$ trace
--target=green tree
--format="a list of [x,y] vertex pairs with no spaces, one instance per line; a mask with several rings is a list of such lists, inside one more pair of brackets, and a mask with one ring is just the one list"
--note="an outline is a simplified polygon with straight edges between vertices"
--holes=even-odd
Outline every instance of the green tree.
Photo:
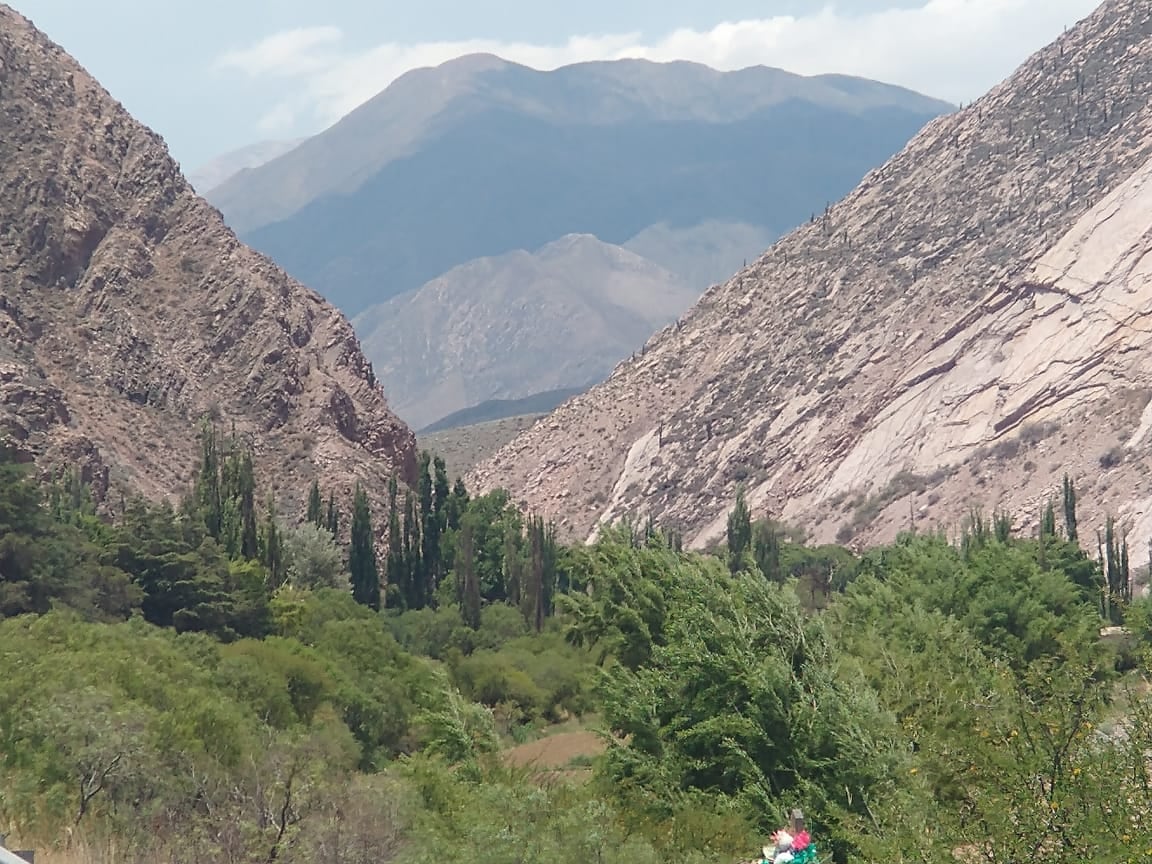
[[1056,518],[1053,500],[1049,499],[1044,510],[1040,527],[1040,537],[1054,537],[1056,534]]
[[440,520],[442,534],[448,527],[448,502],[452,494],[445,462],[442,457],[436,456],[433,461],[434,477],[434,505],[435,511]]
[[306,521],[303,525],[283,531],[284,568],[288,582],[295,587],[315,590],[322,588],[337,588],[345,590],[349,589],[349,579],[344,571],[341,553],[332,535],[324,528]]
[[821,623],[805,614],[794,593],[745,571],[730,576],[718,560],[683,556],[659,583],[667,612],[662,641],[642,665],[615,665],[604,675],[603,712],[607,726],[628,745],[610,748],[603,762],[604,777],[620,788],[642,788],[647,796],[670,808],[686,792],[693,800],[728,804],[756,819],[762,832],[775,827],[779,814],[800,802],[808,812],[826,814],[812,825],[818,829],[835,813],[845,820],[867,816],[869,803],[889,788],[902,758],[895,726],[863,683],[842,671],[841,661]]
[[331,490],[328,499],[326,512],[324,520],[324,526],[329,533],[335,538],[339,536],[339,511],[336,505],[334,494]]
[[1065,527],[1068,540],[1074,543],[1079,541],[1078,532],[1076,505],[1077,507],[1076,488],[1066,473],[1063,479],[1062,492]]
[[375,550],[370,508],[367,495],[358,483],[354,496],[349,563],[353,597],[359,603],[376,611],[380,610],[381,591]]
[[419,500],[421,532],[420,576],[421,590],[416,608],[423,608],[431,602],[442,575],[442,535],[444,531],[441,515],[442,502],[438,498],[438,489],[431,456],[427,450],[420,456],[418,494]]
[[469,504],[470,497],[462,478],[457,478],[449,495],[445,507],[447,529],[456,530],[460,528],[460,522]]
[[756,565],[765,578],[772,582],[779,583],[783,582],[784,574],[781,566],[780,545],[780,537],[775,525],[769,520],[764,520],[755,526],[753,542],[753,554]]
[[405,599],[405,606],[409,609],[420,609],[425,607],[428,594],[421,552],[421,534],[417,500],[413,495],[411,489],[405,489],[404,500],[404,516],[402,526],[402,544],[404,579],[408,590]]
[[322,507],[322,498],[318,480],[313,480],[310,489],[307,501],[306,522],[320,527],[324,526]]
[[200,429],[201,457],[196,492],[196,498],[200,507],[201,517],[210,536],[219,537],[222,526],[222,496],[220,486],[219,436],[214,426],[208,419],[203,418]]
[[400,513],[398,507],[398,479],[394,473],[390,479],[388,493],[388,549],[386,561],[386,576],[390,602],[398,608],[406,609],[411,591],[409,575],[406,564]]
[[734,573],[746,568],[748,564],[747,557],[752,541],[752,533],[750,513],[746,504],[743,487],[737,487],[735,506],[728,516],[727,529],[728,553],[728,563],[730,571]]
[[1126,537],[1117,538],[1114,518],[1110,516],[1106,518],[1105,532],[1102,539],[1098,534],[1098,545],[1100,558],[1104,571],[1104,581],[1102,593],[1102,613],[1104,618],[1114,624],[1122,623],[1124,610],[1131,603],[1131,580],[1128,548]]
[[273,589],[280,587],[283,583],[285,577],[283,563],[283,539],[278,524],[278,519],[274,498],[270,495],[268,499],[265,516],[260,534],[259,544],[260,548],[260,559],[265,569],[268,586]]
[[480,625],[481,599],[480,585],[475,566],[474,535],[474,516],[465,515],[460,526],[459,544],[455,560],[461,600],[461,614],[466,625],[474,630],[478,629]]

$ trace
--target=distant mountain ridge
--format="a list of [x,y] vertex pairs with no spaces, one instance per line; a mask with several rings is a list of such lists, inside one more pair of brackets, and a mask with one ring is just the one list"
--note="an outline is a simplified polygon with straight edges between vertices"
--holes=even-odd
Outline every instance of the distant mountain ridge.
[[776,237],[820,210],[895,151],[930,118],[952,109],[948,104],[896,87],[840,76],[803,77],[764,67],[722,73],[697,64],[626,61],[578,64],[543,73],[483,54],[409,73],[329,129],[278,158],[232,178],[208,195],[244,238],[350,314],[411,290],[472,259],[539,247],[567,234],[589,234],[619,246],[657,223],[679,231],[710,222],[745,224]]
[[219,156],[189,172],[187,178],[195,190],[203,196],[242,171],[258,167],[293,149],[306,139],[298,138],[286,140],[273,140],[257,142]]
[[417,430],[417,434],[421,436],[520,417],[536,417],[549,413],[568,399],[583,391],[579,389],[566,388],[531,395],[515,399],[492,399],[450,414],[421,429]]
[[422,428],[464,408],[494,400],[514,400],[550,391],[587,387],[603,379],[619,361],[656,330],[670,322],[693,303],[699,292],[670,272],[629,251],[586,235],[570,235],[548,244],[533,253],[521,251],[475,260],[452,270],[413,293],[400,296],[365,311],[353,322],[397,412],[415,428]]

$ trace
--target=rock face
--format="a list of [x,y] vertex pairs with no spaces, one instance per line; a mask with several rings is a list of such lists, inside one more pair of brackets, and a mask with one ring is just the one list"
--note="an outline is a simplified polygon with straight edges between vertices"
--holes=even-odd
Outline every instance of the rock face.
[[602,380],[622,358],[692,305],[700,293],[666,270],[633,253],[586,235],[573,235],[553,242],[534,253],[520,251],[463,264],[416,291],[371,308],[352,321],[398,413],[417,430],[459,410],[495,399],[517,399],[552,390],[584,388]]
[[345,497],[358,479],[381,496],[394,469],[410,479],[415,469],[414,435],[391,412],[348,322],[317,295],[292,280],[265,258],[241,245],[212,207],[196,196],[169,156],[161,139],[131,118],[81,67],[13,10],[0,4],[0,330],[0,437],[9,438],[24,457],[47,465],[81,464],[100,496],[111,490],[157,498],[186,489],[196,460],[198,420],[207,413],[253,439],[258,467],[285,507],[298,506],[314,476]]
[[753,511],[805,526],[819,540],[881,541],[912,525],[956,528],[971,505],[1006,508],[1029,531],[1066,471],[1078,484],[1083,538],[1113,512],[1137,550],[1152,536],[1152,9],[1144,0],[1108,0],[1097,12],[1026,62],[1008,81],[959,113],[937,119],[845,199],[775,244],[762,258],[705,296],[679,323],[654,336],[641,357],[621,364],[604,384],[565,404],[479,467],[470,479],[481,488],[505,484],[525,505],[560,519],[573,536],[586,537],[602,522],[631,512],[681,527],[696,546],[721,538],[737,484],[745,485]]

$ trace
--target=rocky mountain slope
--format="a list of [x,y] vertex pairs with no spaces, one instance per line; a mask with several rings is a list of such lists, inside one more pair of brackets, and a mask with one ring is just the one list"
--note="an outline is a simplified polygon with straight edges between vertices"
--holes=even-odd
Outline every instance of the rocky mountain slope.
[[671,273],[622,248],[606,244],[589,235],[571,235],[549,244],[534,253],[519,251],[492,258],[482,258],[452,270],[414,292],[375,306],[352,321],[397,413],[415,428],[421,428],[457,411],[493,399],[517,399],[550,390],[586,387],[603,379],[622,358],[692,305],[700,293]]
[[957,526],[971,504],[1010,509],[1022,531],[1034,528],[1044,501],[1067,471],[1080,486],[1081,534],[1089,537],[1108,511],[1119,515],[1136,550],[1152,535],[1152,106],[1152,6],[1142,0],[1108,0],[1093,15],[1027,61],[1010,79],[964,111],[934,120],[909,145],[841,201],[774,245],[762,258],[707,294],[682,320],[652,338],[641,357],[622,363],[606,383],[560,407],[472,473],[479,488],[506,485],[528,506],[562,519],[568,533],[586,537],[600,523],[631,511],[681,526],[697,546],[719,538],[738,483],[746,486],[753,510],[809,527],[819,540],[879,540],[911,525]]
[[332,127],[282,157],[233,178],[209,194],[241,236],[349,314],[410,291],[468,261],[521,249],[534,250],[569,233],[587,233],[619,245],[660,222],[679,230],[710,222],[756,227],[777,236],[849,190],[869,170],[898,150],[927,120],[952,107],[904,89],[840,76],[801,77],[761,66],[725,74],[696,64],[631,61],[580,64],[545,73],[489,56],[468,56],[432,69],[414,70]]
[[171,160],[161,139],[131,118],[78,64],[10,8],[0,5],[0,387],[0,434],[43,465],[80,464],[102,497],[113,491],[157,497],[186,488],[198,453],[197,420],[206,413],[254,440],[258,467],[274,483],[282,506],[296,507],[315,475],[339,494],[348,495],[357,479],[382,496],[392,471],[414,475],[414,436],[390,411],[348,322],[317,295],[293,281],[267,259],[241,245],[209,204],[197,197]]

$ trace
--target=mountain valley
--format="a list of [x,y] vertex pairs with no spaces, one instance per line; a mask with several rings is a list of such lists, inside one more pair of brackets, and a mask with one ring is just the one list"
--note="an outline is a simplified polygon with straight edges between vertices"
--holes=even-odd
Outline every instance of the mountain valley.
[[[0,613],[0,861],[4,864],[437,864],[448,857],[491,864],[826,864],[1133,861],[1152,846],[1152,384],[1152,10],[1146,0],[1109,0],[975,104],[936,117],[861,180],[837,202],[814,203],[827,187],[792,177],[813,209],[796,228],[721,208],[679,219],[657,206],[610,237],[543,224],[540,241],[470,257],[362,307],[355,321],[240,240],[170,159],[166,145],[31,22],[0,2]],[[405,76],[336,135],[231,154],[215,164],[226,188],[268,184],[230,218],[285,217],[322,188],[355,198],[382,165],[418,161],[441,119],[491,110],[589,131],[573,115],[708,126],[716,147],[759,107],[859,130],[860,114],[922,97],[842,76],[799,77],[762,69],[725,76],[692,64],[588,63],[547,75],[475,55]],[[244,22],[291,27],[281,5],[229,5],[229,32],[180,61],[171,21],[215,20],[210,0],[177,0],[111,25],[172,55],[162,67],[132,53],[143,90],[186,111],[208,51],[228,45]],[[240,55],[279,76],[341,51],[340,27],[281,30]],[[670,200],[708,186],[718,149],[689,165],[651,160]],[[99,29],[110,10],[74,5],[83,51],[120,45]],[[449,214],[457,201],[448,182],[385,203]],[[966,4],[930,4],[953,35],[985,13]],[[504,210],[477,197],[461,209],[494,237]],[[743,203],[768,196],[762,175],[744,174]],[[831,9],[799,17],[830,38]],[[664,26],[679,19],[663,5],[644,20]],[[345,17],[374,39],[371,14]],[[810,155],[834,161],[844,140]],[[875,52],[855,31],[842,45]],[[599,205],[607,174],[585,191]],[[913,63],[928,40],[900,50]]]
[[[897,150],[923,123],[952,107],[900,88],[834,75],[807,78],[760,66],[723,74],[697,64],[630,61],[578,64],[546,73],[478,54],[408,74],[327,130],[207,191],[242,237],[351,316],[399,416],[417,427],[490,399],[519,398],[554,388],[585,388],[601,378],[708,288],[762,253],[774,239],[848,191],[865,173]],[[669,270],[662,293],[648,277],[648,308],[629,326],[574,313],[597,306],[637,268]],[[617,252],[566,261],[564,281],[548,276],[560,264],[550,249],[570,235],[587,235]],[[517,290],[530,297],[541,327],[507,291],[517,261]],[[422,359],[399,370],[399,360],[416,346]],[[526,269],[527,255],[546,257],[550,265]],[[525,346],[548,344],[545,354]],[[497,332],[489,322],[505,319]]]

